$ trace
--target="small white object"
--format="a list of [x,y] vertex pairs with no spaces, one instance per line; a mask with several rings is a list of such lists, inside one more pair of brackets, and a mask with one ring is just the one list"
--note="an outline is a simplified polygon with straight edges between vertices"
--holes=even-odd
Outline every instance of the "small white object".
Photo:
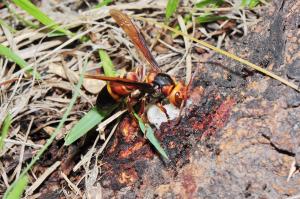
[[[147,113],[147,117],[150,123],[156,126],[158,129],[163,122],[167,122],[168,120],[164,112],[163,112],[155,105],[151,105],[148,109]],[[169,104],[162,106],[166,109],[168,116],[169,114],[170,120],[172,120],[178,117],[179,115],[180,110],[178,108],[171,104]]]

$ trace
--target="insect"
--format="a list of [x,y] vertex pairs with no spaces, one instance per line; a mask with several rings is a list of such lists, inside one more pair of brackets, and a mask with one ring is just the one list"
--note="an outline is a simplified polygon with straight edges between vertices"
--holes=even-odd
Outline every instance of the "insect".
[[180,116],[187,98],[187,94],[189,85],[185,85],[183,81],[177,81],[167,74],[162,72],[146,44],[146,42],[143,36],[126,14],[114,9],[110,11],[110,15],[129,37],[141,55],[141,57],[145,59],[150,67],[148,74],[144,77],[137,72],[128,72],[122,77],[110,77],[98,75],[92,75],[88,74],[84,77],[95,79],[103,80],[108,82],[106,86],[100,92],[97,97],[97,106],[102,108],[112,105],[127,96],[129,108],[131,106],[131,102],[137,102],[142,98],[151,101],[155,101],[159,108],[168,116],[160,102],[166,98],[170,101],[169,102],[179,108],[180,108]]

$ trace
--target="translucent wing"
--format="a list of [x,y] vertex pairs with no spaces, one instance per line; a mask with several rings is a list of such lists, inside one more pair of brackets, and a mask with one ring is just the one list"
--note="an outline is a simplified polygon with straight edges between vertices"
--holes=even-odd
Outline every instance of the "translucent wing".
[[144,37],[142,35],[127,15],[118,10],[113,9],[109,11],[111,16],[116,22],[124,31],[129,37],[131,39],[135,46],[141,53],[150,65],[152,70],[156,72],[160,72],[161,71],[157,63],[146,44]]
[[86,74],[84,75],[86,78],[102,80],[107,81],[114,82],[125,85],[130,86],[132,86],[144,92],[150,93],[154,92],[154,90],[152,86],[148,83],[140,82],[124,78],[118,77],[109,77],[100,75],[96,75]]

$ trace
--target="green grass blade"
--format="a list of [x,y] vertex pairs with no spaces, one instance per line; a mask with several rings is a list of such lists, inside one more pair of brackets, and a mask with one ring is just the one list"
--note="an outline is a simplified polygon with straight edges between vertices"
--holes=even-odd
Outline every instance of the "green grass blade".
[[33,4],[28,0],[12,0],[15,4],[32,16],[46,26],[48,26],[50,29],[64,33],[64,34],[69,36],[73,36],[73,33],[70,31],[61,27],[53,20],[49,17]]
[[97,110],[97,108],[93,108],[82,118],[80,120],[71,130],[65,138],[65,142],[64,145],[69,145],[73,143],[77,140],[84,135],[98,124],[112,112],[117,106],[118,105],[108,108],[110,109],[104,110]]
[[[98,124],[105,118],[109,115],[117,108],[119,104],[101,110],[100,106],[98,109],[96,108],[91,109],[84,117],[80,119],[78,123],[74,126],[65,138],[65,145],[69,145],[71,144],[84,135]],[[108,54],[103,50],[99,50],[99,55],[102,62],[103,67],[105,75],[111,77],[115,76],[116,72],[114,71],[114,67],[112,62]]]
[[102,0],[99,4],[94,7],[96,8],[100,8],[101,7],[106,6],[112,2],[114,0]]
[[213,15],[207,14],[209,15],[204,14],[204,15],[197,17],[196,21],[199,23],[206,23],[213,22],[219,20],[225,20],[228,18],[225,16],[221,16]]
[[241,6],[243,7],[247,7],[251,9],[252,9],[258,5],[260,1],[261,0],[242,0]]
[[179,4],[179,0],[168,0],[167,6],[166,9],[165,17],[167,21],[170,19],[170,18],[175,12]]
[[4,46],[0,44],[0,55],[1,55],[14,62],[20,66],[22,68],[27,68],[27,70],[26,70],[29,74],[34,75],[37,79],[41,79],[41,77],[39,73],[35,71],[30,67],[29,69],[28,67],[28,63],[21,58],[11,50],[11,49]]
[[168,160],[169,160],[167,153],[165,151],[160,144],[158,140],[155,136],[154,132],[150,125],[144,123],[142,119],[135,113],[134,114],[134,115],[138,121],[139,125],[140,128],[145,135],[148,139],[150,142],[159,153],[162,157]]
[[85,72],[87,65],[87,60],[89,59],[86,59],[83,69],[82,74],[81,72],[79,80],[74,90],[74,93],[70,102],[63,116],[54,132],[51,136],[47,141],[45,145],[43,145],[43,146],[33,158],[31,161],[22,172],[19,177],[20,178],[16,179],[6,191],[4,195],[4,198],[6,199],[8,195],[16,186],[20,181],[27,173],[35,163],[39,160],[41,156],[48,148],[52,143],[55,138],[61,130],[71,111],[73,107],[80,92],[79,91],[82,85],[83,81],[83,75]]
[[198,8],[204,8],[209,6],[216,7],[220,7],[224,2],[224,0],[203,0],[201,1],[195,4],[197,5],[194,5]]
[[12,117],[10,113],[8,113],[3,123],[3,124],[0,137],[0,153],[2,150],[4,145],[4,141],[6,138],[8,134],[10,126],[12,121]]
[[116,73],[114,69],[114,66],[109,56],[106,51],[105,51],[101,49],[100,51],[99,49],[99,55],[102,62],[103,67],[104,71],[104,73],[106,76],[113,77],[117,74]]
[[28,176],[26,175],[22,177],[14,187],[9,194],[5,197],[3,198],[8,199],[17,199],[21,198],[22,194],[24,191],[28,183]]

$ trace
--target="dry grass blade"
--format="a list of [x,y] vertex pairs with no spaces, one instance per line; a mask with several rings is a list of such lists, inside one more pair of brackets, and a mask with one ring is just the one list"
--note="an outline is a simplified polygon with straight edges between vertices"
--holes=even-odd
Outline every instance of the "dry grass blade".
[[68,184],[69,187],[76,192],[76,196],[78,193],[82,198],[82,194],[80,190],[75,184],[71,182],[69,178],[63,173],[61,171],[61,175]]
[[115,131],[118,125],[118,124],[119,123],[115,124],[111,131],[109,135],[106,139],[102,146],[101,147],[98,151],[96,155],[97,158],[103,151],[111,138]]
[[12,33],[16,33],[17,31],[12,27],[7,24],[4,20],[0,19],[0,25],[5,28],[6,28]]
[[45,179],[59,167],[61,162],[59,161],[56,162],[48,168],[47,168],[45,172],[40,176],[39,177],[26,191],[27,196],[28,195],[32,195],[35,190],[43,183]]
[[99,131],[103,131],[104,128],[113,121],[119,117],[128,110],[121,110],[123,111],[119,111],[115,113],[104,121],[99,124],[97,130]]
[[[16,172],[16,178],[18,178],[22,169],[22,165],[24,158],[25,148],[25,144],[24,144],[22,144],[21,147],[19,158],[19,163],[14,172],[15,174]],[[32,117],[30,122],[26,133],[24,137],[22,138],[24,142],[25,143],[27,142],[28,136],[31,130],[32,125],[34,120],[34,117]]]
[[13,15],[14,16],[24,25],[28,27],[30,27],[34,29],[40,28],[39,27],[39,26],[28,20],[27,20],[22,16],[18,14],[14,8],[12,8],[12,7],[7,1],[5,4],[8,9]]
[[95,147],[98,142],[100,138],[100,136],[98,135],[94,142],[92,147],[89,150],[81,159],[73,168],[73,172],[75,172],[82,166],[86,164],[87,166],[87,168],[90,163],[92,156],[93,155],[95,151]]
[[16,145],[23,145],[27,147],[31,147],[35,149],[39,149],[43,147],[43,145],[31,143],[20,141],[18,141],[10,139],[5,139],[5,143],[10,143]]
[[80,87],[82,86],[83,80],[83,75],[85,72],[87,64],[87,59],[86,59],[79,81],[74,91],[71,101],[57,127],[55,130],[55,131],[47,141],[46,143],[38,152],[27,166],[22,172],[20,175],[20,177],[14,181],[11,185],[6,191],[4,195],[4,198],[7,198],[9,193],[14,189],[17,185],[23,178],[31,168],[39,159],[41,156],[48,148],[51,144],[62,128],[67,118],[70,113],[75,102],[79,94]]
[[[186,38],[184,36],[184,40],[186,51],[182,59],[182,61],[185,57],[186,61],[186,84],[188,84],[191,78],[192,72],[192,70],[191,57],[189,53],[190,47],[191,46],[190,41]],[[186,35],[187,33],[187,28],[185,24],[184,19],[180,16],[178,16],[178,22],[181,29]],[[177,65],[179,65],[180,61]]]
[[18,80],[18,78],[15,78],[8,80],[1,82],[0,81],[0,86],[3,86],[10,83],[14,82]]
[[181,35],[188,38],[193,41],[202,45],[216,52],[224,55],[235,60],[252,68],[262,73],[275,79],[292,88],[299,92],[300,92],[300,90],[298,86],[291,82],[271,72],[252,63],[235,55],[224,50],[218,48],[201,40],[195,38],[191,36],[173,28],[161,23],[157,22],[153,20],[138,16],[134,16],[132,17],[158,26],[162,28],[167,29],[179,35]]

